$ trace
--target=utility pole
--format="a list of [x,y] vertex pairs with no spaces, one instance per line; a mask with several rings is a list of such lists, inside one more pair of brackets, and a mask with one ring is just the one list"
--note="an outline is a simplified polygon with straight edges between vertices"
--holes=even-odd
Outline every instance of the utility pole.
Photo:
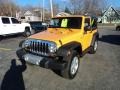
[[51,12],[51,17],[53,17],[53,2],[54,1],[50,0]]
[[42,15],[43,11],[43,10],[41,6],[41,2],[39,5],[40,5],[40,17],[41,15],[40,19],[42,22],[42,17],[43,13]]
[[10,5],[9,4],[10,13],[11,18],[13,16],[12,13],[12,5],[9,1]]
[[40,11],[41,17],[41,22],[42,20],[42,8]]
[[43,22],[45,17],[44,6],[44,0],[43,1]]

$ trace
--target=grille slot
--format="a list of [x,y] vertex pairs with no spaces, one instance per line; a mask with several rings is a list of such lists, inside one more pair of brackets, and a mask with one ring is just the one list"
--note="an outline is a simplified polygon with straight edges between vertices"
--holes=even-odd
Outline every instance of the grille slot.
[[50,43],[46,41],[36,40],[31,40],[30,43],[28,51],[38,54],[42,55],[46,55],[46,57],[49,53],[49,49],[48,48],[50,44]]

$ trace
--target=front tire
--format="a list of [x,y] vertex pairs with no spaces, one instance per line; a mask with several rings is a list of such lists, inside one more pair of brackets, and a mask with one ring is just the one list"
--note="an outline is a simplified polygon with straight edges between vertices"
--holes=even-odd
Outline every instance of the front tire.
[[61,73],[64,78],[73,79],[76,75],[78,71],[79,65],[79,60],[80,58],[77,52],[75,51],[71,51],[71,53],[67,58],[67,65],[65,69],[61,71]]

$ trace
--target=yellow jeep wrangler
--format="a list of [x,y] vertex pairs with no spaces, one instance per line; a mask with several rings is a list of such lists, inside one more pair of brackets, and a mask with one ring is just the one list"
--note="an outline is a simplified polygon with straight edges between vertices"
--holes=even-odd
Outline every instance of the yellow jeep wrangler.
[[49,26],[47,30],[33,35],[22,41],[19,46],[20,46],[20,48],[17,52],[18,57],[22,60],[24,60],[27,62],[38,65],[42,67],[60,71],[62,76],[69,79],[73,79],[76,75],[78,71],[79,66],[79,62],[80,58],[81,57],[86,53],[88,52],[92,54],[96,52],[98,44],[98,40],[97,42],[99,36],[97,28],[97,18],[89,16],[71,15],[72,16],[59,17],[55,17],[51,19]]

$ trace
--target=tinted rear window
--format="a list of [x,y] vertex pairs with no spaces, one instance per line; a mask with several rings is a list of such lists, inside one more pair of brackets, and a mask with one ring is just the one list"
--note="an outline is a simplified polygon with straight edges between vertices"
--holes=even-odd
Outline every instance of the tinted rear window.
[[10,22],[9,18],[4,18],[3,16],[2,21],[2,23],[5,24],[10,24]]

